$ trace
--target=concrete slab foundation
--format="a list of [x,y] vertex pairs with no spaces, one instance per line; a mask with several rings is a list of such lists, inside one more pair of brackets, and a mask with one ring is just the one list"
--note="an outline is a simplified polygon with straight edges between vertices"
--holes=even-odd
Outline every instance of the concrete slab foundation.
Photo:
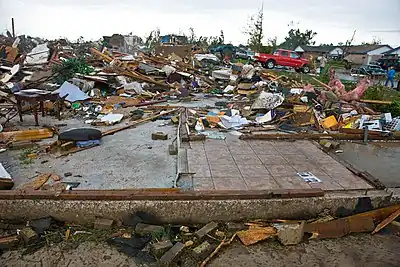
[[370,198],[372,206],[376,208],[383,207],[394,203],[394,201],[386,191],[359,191],[337,192],[326,193],[324,197],[291,198],[285,199],[238,199],[216,200],[204,200],[200,197],[196,200],[125,200],[121,201],[99,200],[66,200],[34,199],[0,200],[1,219],[20,219],[25,220],[50,216],[65,221],[80,223],[93,223],[96,217],[109,218],[115,220],[121,220],[125,216],[141,210],[153,214],[166,223],[206,223],[210,221],[237,221],[253,219],[302,219],[315,218],[321,213],[336,214],[339,208],[354,210],[361,198]]

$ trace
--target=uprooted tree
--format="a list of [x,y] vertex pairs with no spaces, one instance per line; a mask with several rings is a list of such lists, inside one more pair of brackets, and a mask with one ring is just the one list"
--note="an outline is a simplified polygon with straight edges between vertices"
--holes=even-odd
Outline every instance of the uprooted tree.
[[249,35],[248,36],[248,40],[247,42],[249,47],[254,51],[260,52],[262,50],[263,46],[262,41],[264,36],[263,35],[263,19],[264,21],[263,5],[260,10],[255,14],[250,17],[247,29],[245,30],[245,34]]
[[294,50],[297,46],[302,45],[313,45],[316,43],[313,40],[317,33],[311,30],[306,30],[303,32],[297,27],[294,25],[293,21],[288,24],[289,27],[291,27],[288,33],[288,36],[286,37],[284,42],[280,44],[280,48],[290,49]]

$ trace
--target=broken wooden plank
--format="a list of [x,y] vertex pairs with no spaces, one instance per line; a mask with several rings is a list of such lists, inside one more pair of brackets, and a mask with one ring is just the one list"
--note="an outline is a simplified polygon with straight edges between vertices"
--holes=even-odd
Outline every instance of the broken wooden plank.
[[392,101],[388,101],[374,100],[360,99],[362,100],[358,100],[358,102],[361,102],[371,104],[383,104],[388,105],[392,104]]
[[51,129],[46,128],[44,129],[23,130],[19,131],[5,132],[0,133],[0,140],[23,141],[27,140],[30,141],[44,139],[53,137],[54,133]]
[[154,116],[153,116],[143,119],[136,121],[131,124],[125,126],[110,130],[107,131],[102,133],[102,136],[112,135],[113,134],[120,131],[134,127],[137,125],[138,125],[145,122],[150,121],[159,117],[167,115],[172,113],[176,111],[176,109],[171,110],[166,112],[163,112]]
[[333,88],[322,82],[314,77],[312,77],[312,79],[324,87],[330,90],[330,91],[334,91]]
[[311,233],[313,234],[313,238],[336,238],[344,236],[351,233],[368,232],[372,232],[375,228],[375,223],[379,222],[386,218],[391,214],[399,209],[400,209],[400,205],[395,205],[387,207],[342,218],[322,223],[310,223],[306,224],[304,228],[304,232]]
[[[343,133],[335,134],[307,134],[297,133],[295,134],[242,134],[239,138],[243,140],[300,140],[304,139],[313,140],[325,139],[342,140],[364,140],[364,134],[347,134]],[[400,135],[397,134],[392,136],[382,136],[374,135],[368,136],[368,140],[400,140]]]
[[274,227],[253,227],[247,230],[238,231],[237,234],[242,243],[247,246],[254,244],[258,242],[277,235],[277,229]]
[[400,214],[400,207],[398,210],[393,213],[387,218],[384,220],[376,227],[372,233],[373,234],[377,233],[378,232],[388,225],[390,223],[396,219]]
[[9,235],[11,236],[6,236],[0,237],[0,250],[7,250],[12,248],[19,244],[19,236],[17,235]]
[[32,181],[28,183],[23,186],[23,189],[30,189],[37,190],[39,189],[47,182],[51,175],[51,173],[45,173],[39,175]]
[[316,223],[306,224],[304,231],[313,234],[313,238],[337,238],[342,237],[351,233],[371,232],[375,227],[372,217],[355,217],[349,216],[351,217],[342,218],[335,220],[323,223]]

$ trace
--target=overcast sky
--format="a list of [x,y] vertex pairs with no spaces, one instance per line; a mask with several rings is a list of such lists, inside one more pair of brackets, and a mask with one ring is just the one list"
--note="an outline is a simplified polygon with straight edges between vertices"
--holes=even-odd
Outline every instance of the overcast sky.
[[0,31],[11,30],[11,17],[15,17],[15,25],[17,34],[24,34],[52,39],[62,37],[66,37],[73,40],[81,36],[91,40],[98,40],[101,36],[116,33],[126,34],[132,33],[143,37],[156,27],[160,28],[162,34],[188,32],[189,27],[193,27],[197,36],[204,36],[219,35],[220,29],[224,31],[226,41],[234,44],[245,43],[247,39],[243,32],[250,15],[256,13],[264,1],[264,29],[265,41],[270,37],[278,36],[278,42],[283,40],[289,30],[288,23],[293,20],[302,29],[312,29],[318,33],[315,39],[317,43],[331,43],[344,42],[351,37],[352,33],[356,30],[355,42],[370,41],[375,37],[381,38],[382,42],[395,46],[400,45],[400,0],[335,0],[331,1],[319,0],[288,0],[284,1],[264,0],[199,0],[121,0],[117,1],[105,0],[0,0]]

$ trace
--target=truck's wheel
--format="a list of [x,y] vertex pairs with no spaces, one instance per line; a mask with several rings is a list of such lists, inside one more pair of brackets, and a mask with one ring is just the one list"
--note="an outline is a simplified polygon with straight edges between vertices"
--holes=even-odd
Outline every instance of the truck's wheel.
[[303,73],[307,73],[306,74],[310,72],[310,67],[307,65],[305,65],[305,67],[304,65],[302,69]]
[[273,69],[275,66],[275,62],[272,60],[270,60],[266,62],[265,65],[268,69]]

